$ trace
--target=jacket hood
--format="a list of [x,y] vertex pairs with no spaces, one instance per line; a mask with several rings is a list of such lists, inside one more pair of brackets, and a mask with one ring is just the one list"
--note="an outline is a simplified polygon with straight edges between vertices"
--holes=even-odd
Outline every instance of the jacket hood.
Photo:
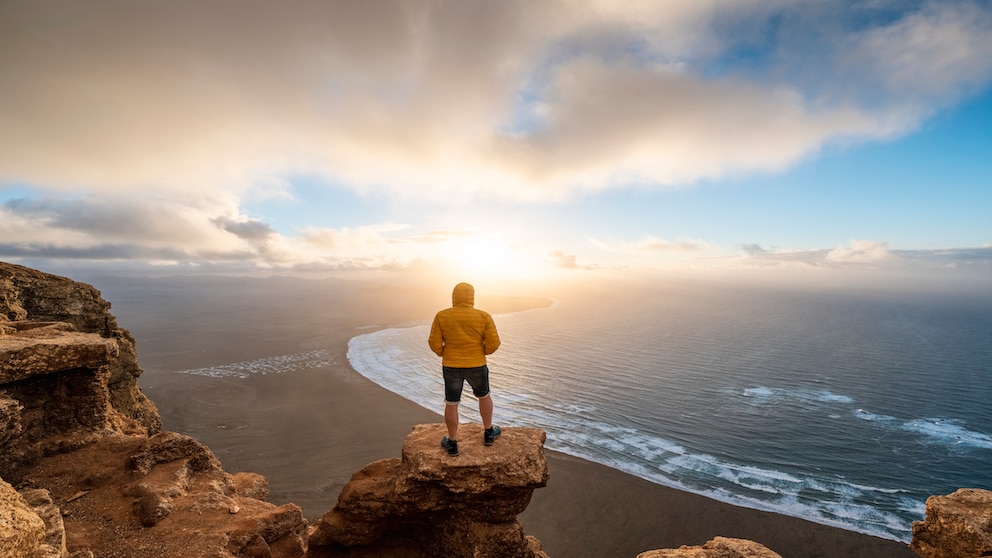
[[454,288],[452,294],[452,307],[474,307],[474,288],[471,284],[465,283],[459,283]]

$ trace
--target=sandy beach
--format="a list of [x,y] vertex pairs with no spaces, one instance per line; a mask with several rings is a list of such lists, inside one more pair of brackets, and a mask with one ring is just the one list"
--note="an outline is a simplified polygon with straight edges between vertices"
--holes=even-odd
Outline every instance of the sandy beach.
[[[304,297],[297,309],[288,297],[269,303],[256,299],[252,306],[231,303],[247,295],[227,288],[192,300],[187,292],[107,290],[120,324],[134,333],[144,374],[138,383],[159,408],[165,428],[194,436],[212,448],[228,472],[253,471],[265,475],[270,481],[270,501],[277,504],[293,502],[301,506],[306,517],[314,521],[335,504],[339,492],[351,475],[372,461],[399,456],[404,439],[415,424],[443,422],[441,416],[380,387],[353,371],[346,358],[348,339],[371,329],[432,316],[425,308],[439,309],[445,302],[438,296],[408,296],[404,300],[417,300],[406,307],[369,302],[377,297],[355,296],[353,285],[332,293],[334,312],[318,312],[304,321],[303,306],[323,307]],[[521,520],[527,533],[539,537],[550,556],[632,557],[645,550],[701,544],[717,535],[753,539],[786,557],[916,557],[904,544],[781,515],[729,505],[708,498],[664,487],[594,463],[549,451],[550,482],[536,493]],[[245,378],[196,375],[180,371],[312,351],[317,346],[328,355],[326,366]],[[494,313],[534,306],[534,300],[483,300]],[[497,422],[499,415],[499,394],[494,394]]]
[[[441,417],[375,385],[354,373],[354,377],[317,377],[312,373],[292,373],[283,375],[233,380],[174,374],[169,383],[148,390],[161,409],[168,428],[194,435],[212,448],[229,471],[252,470],[269,478],[273,503],[295,502],[313,521],[333,506],[341,489],[353,473],[372,461],[399,456],[403,441],[415,423],[441,422]],[[733,506],[701,496],[664,487],[589,461],[549,451],[550,485],[536,492],[529,508],[521,517],[526,533],[538,536],[551,556],[632,557],[643,550],[701,544],[717,535],[756,540],[786,557],[911,557],[916,555],[903,544],[781,515]],[[295,401],[291,407],[280,402]]]

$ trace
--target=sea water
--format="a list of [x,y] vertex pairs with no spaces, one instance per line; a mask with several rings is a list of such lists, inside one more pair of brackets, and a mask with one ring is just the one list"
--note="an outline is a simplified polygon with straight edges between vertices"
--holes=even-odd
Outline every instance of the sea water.
[[[597,462],[660,484],[702,494],[724,502],[786,514],[889,539],[909,542],[912,522],[924,519],[926,497],[963,487],[992,488],[992,303],[989,296],[836,292],[822,293],[752,289],[670,290],[663,287],[599,292],[560,300],[551,308],[494,316],[503,345],[489,360],[497,423],[545,429],[548,448]],[[359,374],[429,409],[443,409],[439,359],[427,348],[429,321],[417,326],[379,330],[351,339],[347,357]],[[467,395],[461,408],[465,421],[478,421],[476,406]]]

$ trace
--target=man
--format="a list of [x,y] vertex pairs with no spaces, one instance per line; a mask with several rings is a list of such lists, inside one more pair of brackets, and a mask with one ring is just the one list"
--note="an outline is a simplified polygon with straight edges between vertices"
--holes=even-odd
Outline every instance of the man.
[[501,433],[500,427],[492,424],[493,406],[490,391],[486,356],[495,352],[501,343],[491,315],[483,310],[474,308],[474,287],[467,283],[459,283],[452,291],[452,307],[439,311],[433,321],[428,341],[431,350],[442,358],[442,366],[445,388],[445,405],[444,414],[448,435],[442,438],[441,445],[451,456],[458,455],[458,433],[459,419],[458,410],[464,383],[467,380],[479,402],[479,410],[485,430],[483,441],[486,446],[491,446]]

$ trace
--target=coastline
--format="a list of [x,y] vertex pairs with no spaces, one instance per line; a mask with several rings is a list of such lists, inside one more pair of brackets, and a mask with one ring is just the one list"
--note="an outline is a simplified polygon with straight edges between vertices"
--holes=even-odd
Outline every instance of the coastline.
[[548,486],[536,491],[530,505],[520,518],[526,532],[539,538],[550,556],[633,557],[646,550],[703,544],[717,536],[754,540],[786,558],[835,557],[919,558],[906,544],[825,525],[799,518],[727,504],[699,495],[663,486],[599,464],[552,451],[546,451],[551,474]]
[[[334,311],[305,319],[311,301],[279,298],[278,311],[297,320],[272,319],[272,306],[235,307],[222,297],[194,300],[185,307],[178,298],[169,308],[172,316],[161,312],[166,300],[141,297],[114,306],[119,321],[139,339],[138,356],[146,372],[138,383],[159,408],[166,429],[192,435],[212,449],[229,472],[254,471],[270,480],[270,502],[299,504],[307,518],[314,521],[335,505],[338,494],[354,473],[376,460],[398,457],[406,436],[415,424],[443,422],[441,415],[400,397],[360,375],[345,358],[351,337],[424,318],[425,300],[406,299],[410,306],[375,305],[366,297],[342,297],[347,288],[336,292]],[[525,532],[539,538],[550,556],[633,557],[646,550],[701,544],[718,535],[754,540],[787,558],[860,556],[906,558],[917,556],[905,544],[792,517],[741,507],[653,483],[602,465],[547,449],[550,472],[549,486],[536,490],[529,508],[520,516]],[[326,366],[244,378],[215,378],[176,371],[313,351],[316,346],[329,352]],[[534,307],[517,298],[514,310]],[[495,314],[508,311],[488,305]]]
[[[296,502],[312,522],[333,507],[344,484],[364,466],[381,459],[398,457],[405,438],[415,424],[444,422],[441,415],[409,401],[364,378],[346,362],[331,365],[332,373],[319,369],[237,379],[171,374],[170,381],[153,389],[155,402],[164,408],[168,428],[191,434],[213,449],[229,472],[252,471],[265,475],[270,481],[270,501],[277,504]],[[905,544],[784,515],[740,507],[654,483],[597,463],[546,449],[550,472],[549,486],[536,490],[528,509],[519,517],[526,532],[539,538],[550,556],[629,557],[647,550],[702,544],[716,536],[753,539],[787,558],[869,556],[879,558],[910,558],[917,556]]]

